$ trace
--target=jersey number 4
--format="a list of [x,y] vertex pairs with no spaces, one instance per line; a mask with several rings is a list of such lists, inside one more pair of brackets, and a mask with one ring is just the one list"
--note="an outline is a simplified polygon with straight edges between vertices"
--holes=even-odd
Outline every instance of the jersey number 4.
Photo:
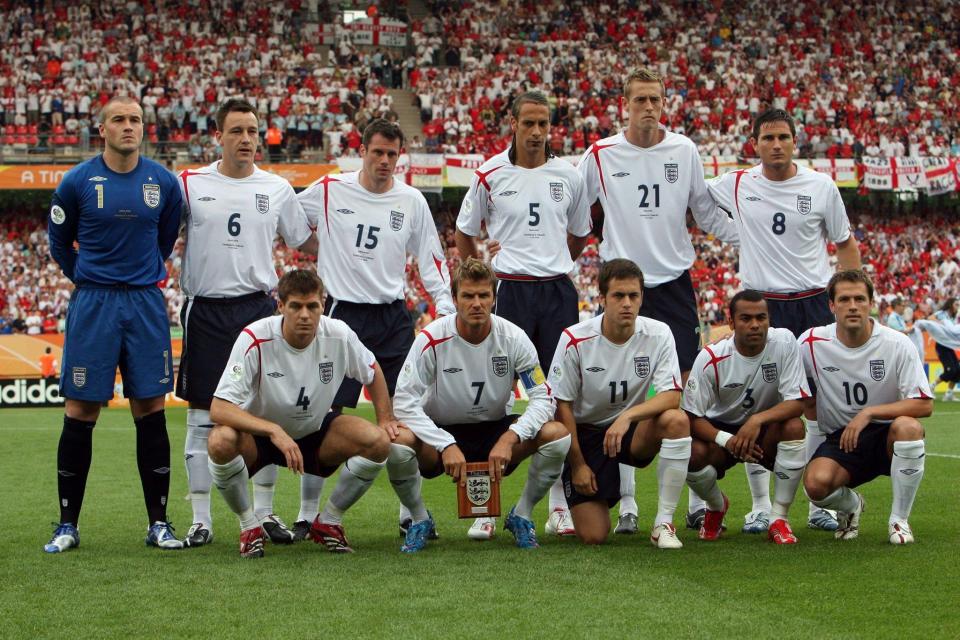
[[302,411],[306,411],[308,409],[310,402],[309,397],[305,393],[305,387],[300,388],[298,399],[294,405],[300,407]]

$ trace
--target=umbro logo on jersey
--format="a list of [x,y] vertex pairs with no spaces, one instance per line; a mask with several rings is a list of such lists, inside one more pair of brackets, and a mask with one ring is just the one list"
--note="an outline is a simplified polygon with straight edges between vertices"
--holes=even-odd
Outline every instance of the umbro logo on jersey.
[[90,178],[89,177],[89,181],[96,182],[100,182],[107,181],[107,178],[102,176],[94,176]]
[[723,386],[725,387],[723,388],[732,389],[738,388],[744,385],[741,383],[735,382],[733,383],[729,383]]
[[839,368],[832,366],[825,366],[827,367],[822,367],[822,370],[829,372],[836,372],[840,370]]
[[745,199],[752,202],[757,202],[763,200],[759,197],[755,196],[747,196]]
[[352,210],[344,208],[340,208],[342,209],[337,209],[337,212],[343,214],[352,214],[356,213]]
[[452,368],[447,368],[442,370],[446,373],[450,373],[451,374],[461,372],[462,370],[461,368],[451,367]]
[[198,198],[198,201],[205,202],[215,201],[217,199],[214,197],[208,196],[205,196]]
[[507,197],[515,195],[517,191],[510,190],[497,194],[501,197]]
[[605,371],[605,368],[601,367],[599,367],[593,366],[595,367],[590,367],[586,369],[588,371],[594,373],[601,372]]
[[275,378],[279,378],[284,377],[284,374],[283,374],[279,372],[271,372],[267,374],[270,377]]
[[613,177],[626,177],[630,175],[630,173],[628,172],[620,172],[612,174]]

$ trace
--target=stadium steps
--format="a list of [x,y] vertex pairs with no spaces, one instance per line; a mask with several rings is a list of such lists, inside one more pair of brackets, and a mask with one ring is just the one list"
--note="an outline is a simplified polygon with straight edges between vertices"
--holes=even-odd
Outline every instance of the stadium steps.
[[399,119],[399,123],[408,141],[408,146],[414,135],[419,135],[423,139],[419,108],[413,104],[414,96],[413,92],[405,89],[391,89],[387,91],[393,99],[392,109],[398,114]]

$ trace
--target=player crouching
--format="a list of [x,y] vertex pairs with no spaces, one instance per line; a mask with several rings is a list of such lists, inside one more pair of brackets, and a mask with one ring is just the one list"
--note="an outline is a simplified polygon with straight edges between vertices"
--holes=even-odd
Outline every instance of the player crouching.
[[829,282],[827,292],[836,323],[808,330],[799,339],[804,366],[814,394],[817,419],[826,439],[815,452],[806,470],[804,488],[810,499],[821,508],[837,510],[839,526],[835,533],[836,539],[849,540],[858,537],[860,517],[864,509],[864,498],[852,489],[881,475],[891,476],[893,499],[888,524],[888,539],[893,544],[913,543],[915,537],[907,521],[924,472],[925,448],[923,427],[918,419],[933,414],[933,396],[918,353],[907,335],[881,325],[870,317],[874,291],[871,279],[859,269],[836,272]]
[[797,540],[789,526],[788,513],[802,477],[805,461],[802,399],[810,396],[804,379],[798,346],[789,329],[770,328],[767,302],[758,291],[746,290],[734,295],[729,304],[730,325],[733,335],[703,349],[698,355],[686,384],[682,405],[690,418],[693,441],[687,484],[707,503],[707,511],[698,535],[701,540],[716,540],[720,535],[724,516],[730,503],[719,487],[716,480],[739,461],[756,462],[775,472],[773,503],[768,538],[776,544],[795,544]]
[[[398,418],[406,425],[391,445],[387,466],[390,480],[402,504],[409,509],[414,522],[408,527],[402,551],[410,553],[423,549],[435,525],[424,505],[420,489],[422,477],[433,478],[445,472],[460,484],[466,484],[465,463],[489,461],[491,478],[497,482],[511,473],[524,458],[531,458],[527,480],[520,498],[506,519],[505,527],[514,535],[518,548],[538,548],[531,512],[560,475],[571,439],[561,423],[553,422],[554,403],[540,367],[534,345],[518,326],[491,313],[495,300],[497,278],[490,267],[476,258],[467,258],[456,271],[451,285],[457,314],[432,321],[415,339],[399,377],[394,402]],[[530,400],[521,416],[511,414],[514,379],[519,378]]]
[[[681,377],[673,335],[665,323],[638,315],[643,296],[643,275],[635,262],[619,258],[603,264],[599,278],[600,299],[605,313],[564,330],[551,366],[550,379],[558,405],[557,417],[574,436],[563,475],[563,485],[577,537],[586,544],[602,544],[610,531],[609,509],[620,500],[620,463],[637,467],[647,467],[659,453],[657,472],[659,491],[658,509],[650,539],[657,548],[682,548],[672,521],[689,463],[691,442],[688,418],[680,409]],[[657,392],[653,398],[646,399],[652,386]]]
[[[249,477],[266,464],[284,465],[297,474],[309,473],[327,478],[343,463],[337,484],[324,508],[312,524],[309,537],[332,552],[352,552],[341,523],[344,512],[367,491],[386,461],[391,438],[397,435],[400,425],[394,421],[384,376],[374,357],[342,321],[321,316],[323,285],[314,271],[296,270],[283,275],[278,284],[280,315],[260,320],[244,329],[234,346],[211,405],[211,418],[215,425],[207,441],[212,479],[232,511],[241,518],[240,556],[262,557],[266,535],[252,508],[247,487]],[[380,427],[357,417],[329,411],[335,394],[345,376],[355,379],[369,387]]]

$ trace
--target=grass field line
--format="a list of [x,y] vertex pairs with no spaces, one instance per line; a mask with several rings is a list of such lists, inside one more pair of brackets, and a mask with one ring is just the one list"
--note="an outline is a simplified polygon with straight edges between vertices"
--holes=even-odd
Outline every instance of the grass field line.
[[926,456],[954,459],[960,460],[960,455],[949,454],[935,453],[927,453]]
[[26,358],[17,352],[9,348],[0,345],[0,349],[8,353],[19,360],[27,364],[32,367],[38,371],[40,371],[39,365]]

